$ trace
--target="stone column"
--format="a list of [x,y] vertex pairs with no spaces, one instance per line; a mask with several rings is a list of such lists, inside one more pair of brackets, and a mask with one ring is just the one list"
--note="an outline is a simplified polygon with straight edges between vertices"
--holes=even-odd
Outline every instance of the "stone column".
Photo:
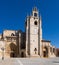
[[50,46],[48,46],[48,57],[50,57]]

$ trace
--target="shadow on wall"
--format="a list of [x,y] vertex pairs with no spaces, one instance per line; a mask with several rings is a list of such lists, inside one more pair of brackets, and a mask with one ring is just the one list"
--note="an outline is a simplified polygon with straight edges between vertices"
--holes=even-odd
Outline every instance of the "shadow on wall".
[[17,57],[17,45],[13,43],[10,43],[10,48],[11,50],[10,57]]

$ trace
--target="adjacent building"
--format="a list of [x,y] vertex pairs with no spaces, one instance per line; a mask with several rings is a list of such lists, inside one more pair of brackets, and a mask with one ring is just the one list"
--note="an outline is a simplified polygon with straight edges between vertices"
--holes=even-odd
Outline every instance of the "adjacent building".
[[56,48],[56,56],[59,57],[59,48]]

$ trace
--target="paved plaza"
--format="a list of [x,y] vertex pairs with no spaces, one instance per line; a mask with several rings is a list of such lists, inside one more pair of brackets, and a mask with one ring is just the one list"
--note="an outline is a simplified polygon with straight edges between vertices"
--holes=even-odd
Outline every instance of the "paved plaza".
[[0,59],[0,65],[59,65],[59,58],[48,58],[50,59],[46,58],[7,58],[3,60]]

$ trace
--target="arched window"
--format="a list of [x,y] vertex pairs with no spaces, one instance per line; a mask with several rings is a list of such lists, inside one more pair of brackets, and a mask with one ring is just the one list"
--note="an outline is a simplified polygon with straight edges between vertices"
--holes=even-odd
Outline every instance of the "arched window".
[[34,13],[34,16],[37,17],[37,13]]
[[11,35],[11,36],[15,36],[13,32]]
[[34,49],[36,55],[37,48]]
[[37,25],[37,21],[35,21],[34,24]]

